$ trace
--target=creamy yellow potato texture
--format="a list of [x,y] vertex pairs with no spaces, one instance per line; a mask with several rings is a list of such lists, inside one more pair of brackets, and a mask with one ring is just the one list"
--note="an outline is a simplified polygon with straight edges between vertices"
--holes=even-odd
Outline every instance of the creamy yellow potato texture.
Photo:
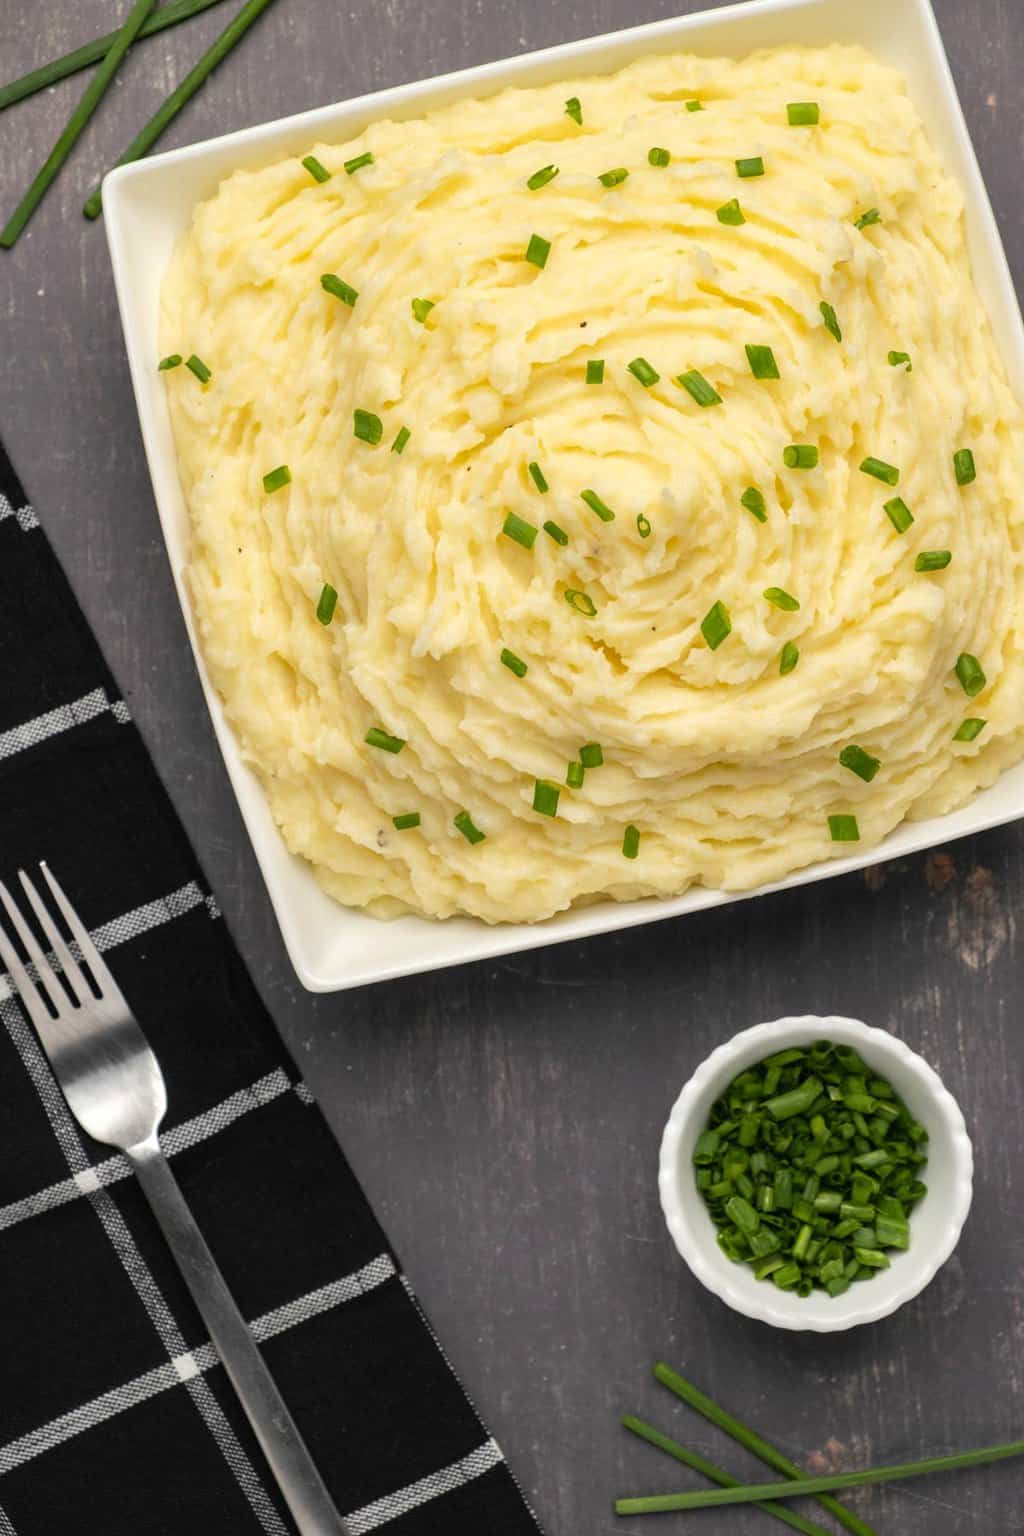
[[[182,365],[165,374],[192,529],[190,584],[204,653],[245,756],[259,774],[284,837],[339,901],[378,913],[471,914],[488,922],[541,919],[579,902],[677,894],[693,883],[740,890],[880,840],[902,820],[951,811],[1023,755],[1021,418],[969,273],[960,194],[931,149],[900,77],[858,49],[836,47],[759,53],[741,61],[675,56],[641,59],[619,73],[459,102],[413,122],[378,121],[350,143],[309,145],[317,176],[297,157],[230,176],[197,212],[163,288],[162,346],[210,368],[206,384]],[[263,476],[285,464],[291,483],[268,491]]]

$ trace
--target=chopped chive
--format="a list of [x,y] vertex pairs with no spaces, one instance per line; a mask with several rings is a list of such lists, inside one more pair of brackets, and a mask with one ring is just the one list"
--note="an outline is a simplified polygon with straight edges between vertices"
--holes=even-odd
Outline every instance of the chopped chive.
[[533,809],[540,814],[552,817],[557,815],[560,792],[559,787],[547,781],[537,779],[535,783],[533,801]]
[[842,333],[835,310],[831,304],[824,300],[818,305],[826,328],[838,343],[842,343]]
[[914,523],[914,517],[901,497],[896,497],[884,503],[884,509],[896,532],[901,535]]
[[820,120],[820,111],[818,103],[812,102],[787,103],[787,112],[788,124],[792,126],[800,126],[817,125]]
[[716,217],[721,224],[729,226],[740,226],[745,224],[746,220],[738,199],[732,198],[716,210]]
[[648,153],[648,161],[651,166],[662,168],[666,167],[670,164],[671,156],[669,150],[665,148],[657,147],[652,147]]
[[890,350],[888,353],[888,364],[893,367],[905,365],[905,371],[909,373],[913,370],[913,366],[911,358],[909,354],[903,351]]
[[401,752],[407,742],[403,739],[390,735],[378,727],[371,727],[367,732],[364,739],[366,744],[383,751],[396,755]]
[[566,546],[569,541],[568,534],[558,525],[554,521],[548,520],[543,525],[543,529],[554,542],[561,546]]
[[987,681],[985,674],[977,658],[969,653],[961,653],[958,657],[955,667],[956,675],[965,693],[972,698],[982,691]]
[[411,437],[411,432],[406,426],[402,426],[396,436],[391,447],[391,452],[401,455]]
[[691,396],[697,404],[704,408],[710,407],[722,403],[722,398],[714,388],[698,370],[690,370],[677,377],[676,382],[682,386]]
[[354,437],[372,446],[379,444],[382,438],[383,426],[380,418],[375,414],[358,407],[354,412]]
[[397,815],[392,818],[392,823],[396,831],[401,831],[413,829],[419,827],[421,823],[421,814],[418,812],[411,812]]
[[899,484],[900,472],[898,468],[874,457],[869,456],[863,460],[859,467],[862,472],[892,486]]
[[831,840],[835,842],[853,842],[861,840],[856,816],[849,814],[838,814],[827,817]]
[[576,611],[587,617],[595,617],[598,609],[587,593],[574,589],[566,589],[564,596],[566,601]]
[[536,527],[514,513],[509,512],[506,517],[501,530],[503,534],[527,550],[532,550],[538,531]]
[[539,190],[549,183],[559,174],[559,168],[553,164],[548,164],[532,174],[527,180],[526,184],[529,190]]
[[586,489],[580,492],[580,497],[589,508],[604,522],[609,522],[615,518],[615,513],[602,499],[597,492],[591,489]]
[[763,157],[757,156],[747,158],[737,159],[735,163],[737,176],[746,179],[759,177],[765,174],[765,169]]
[[593,742],[584,745],[580,748],[579,759],[584,768],[596,768],[604,765],[603,748],[599,743]]
[[740,499],[741,505],[753,515],[758,522],[766,524],[767,518],[766,505],[764,495],[755,487],[751,486],[746,489]]
[[799,648],[791,641],[787,641],[784,645],[780,654],[779,673],[784,676],[794,670],[799,660]]
[[589,359],[586,364],[585,382],[589,385],[598,385],[603,383],[605,364],[603,359]]
[[976,467],[973,452],[969,449],[962,449],[955,452],[953,458],[956,478],[958,485],[964,486],[974,481],[976,477]]
[[500,662],[520,679],[525,676],[529,665],[507,648],[503,648],[500,653]]
[[540,493],[547,493],[549,489],[549,485],[539,465],[536,461],[531,461],[528,465],[528,472],[536,487]]
[[301,163],[315,182],[323,184],[331,178],[331,174],[314,155],[309,155],[302,159]]
[[281,465],[263,476],[263,486],[265,492],[272,493],[284,487],[290,483],[292,478],[288,465]]
[[650,522],[644,513],[637,513],[636,524],[640,537],[645,539],[649,537],[652,531]]
[[785,590],[778,587],[770,587],[765,589],[762,595],[770,604],[784,611],[797,611],[800,607],[799,601]]
[[685,102],[685,108],[687,112],[695,112],[705,110],[703,103],[696,99],[692,99]]
[[700,624],[701,632],[709,648],[714,651],[721,645],[731,632],[731,620],[728,610],[719,599],[711,607]]
[[916,572],[931,572],[945,569],[950,565],[952,558],[952,552],[944,549],[944,551],[922,551],[916,556],[914,568]]
[[628,178],[629,173],[628,169],[621,167],[617,167],[603,173],[599,174],[598,179],[605,187],[610,188],[620,185]]
[[344,162],[344,170],[350,176],[359,170],[367,166],[374,164],[374,157],[371,152],[367,151],[358,156]]
[[578,97],[572,97],[567,99],[564,105],[564,112],[578,124],[582,124],[583,119],[581,103]]
[[976,739],[987,723],[985,719],[976,718],[965,718],[956,731],[952,739],[956,741],[970,742]]
[[461,833],[470,844],[477,844],[485,839],[486,834],[476,827],[468,811],[462,810],[453,817],[453,824]]
[[582,762],[575,760],[568,763],[566,777],[566,785],[571,788],[581,788],[584,782],[585,772],[585,767]]
[[871,208],[857,218],[854,222],[856,227],[861,230],[874,224],[881,222],[881,216],[878,208]]
[[751,371],[755,379],[764,380],[769,379],[774,380],[780,378],[780,374],[772,348],[764,345],[754,345],[746,344],[745,349]]
[[794,445],[786,446],[783,456],[783,461],[786,467],[790,468],[811,469],[817,467],[819,460],[819,449],[814,445]]
[[358,291],[334,274],[326,273],[321,276],[320,282],[323,289],[350,307],[354,307],[358,297]]
[[842,749],[839,754],[839,764],[851,771],[865,782],[870,783],[875,777],[881,766],[880,760],[871,755],[858,745],[852,744]]
[[435,305],[435,301],[421,298],[413,298],[411,301],[411,308],[414,319],[420,324],[424,324],[428,315]]
[[659,381],[660,376],[647,360],[642,357],[637,357],[627,365],[628,369],[646,389]]
[[173,353],[161,359],[158,365],[158,371],[168,371],[181,365],[183,360],[181,354]]
[[203,385],[207,384],[212,376],[211,369],[193,352],[186,361],[185,365]]
[[536,234],[532,234],[525,253],[525,260],[541,269],[545,267],[551,247],[551,242]]
[[625,858],[633,860],[637,858],[639,851],[640,834],[638,829],[635,825],[631,824],[625,828],[622,845],[622,853]]
[[338,598],[338,594],[335,588],[326,582],[322,589],[316,608],[316,616],[321,625],[328,626],[333,618]]

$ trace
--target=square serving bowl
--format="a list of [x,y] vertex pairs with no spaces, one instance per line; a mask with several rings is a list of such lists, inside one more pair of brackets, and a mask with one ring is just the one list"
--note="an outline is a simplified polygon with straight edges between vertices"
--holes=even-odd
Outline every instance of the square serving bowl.
[[900,826],[880,845],[804,869],[774,886],[733,894],[696,887],[677,899],[598,903],[539,924],[490,927],[471,918],[434,922],[411,915],[386,923],[337,904],[320,889],[308,864],[287,852],[255,775],[246,765],[203,663],[183,579],[190,535],[162,379],[156,374],[160,286],[175,244],[196,208],[231,171],[306,152],[317,140],[345,140],[378,118],[408,119],[463,96],[486,96],[509,86],[543,84],[563,77],[612,72],[639,56],[674,51],[737,56],[762,47],[790,44],[860,43],[902,71],[934,144],[963,189],[973,272],[1017,397],[1024,399],[1024,329],[1008,266],[929,0],[751,0],[745,3],[626,30],[387,90],[228,135],[114,170],[103,185],[106,221],[122,321],[145,446],[168,553],[216,735],[293,964],[307,989],[327,992],[633,926],[846,872],[1024,817],[1024,763],[955,814]]

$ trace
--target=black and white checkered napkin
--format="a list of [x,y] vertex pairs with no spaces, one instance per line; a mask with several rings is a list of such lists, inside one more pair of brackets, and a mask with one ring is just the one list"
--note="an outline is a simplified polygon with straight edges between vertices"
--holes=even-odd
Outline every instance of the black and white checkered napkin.
[[[164,1068],[171,1105],[162,1140],[176,1175],[354,1536],[537,1536],[538,1525],[440,1350],[352,1173],[284,1050],[233,945],[184,834],[63,575],[0,447],[0,870],[48,858],[115,972]],[[86,1138],[73,1121],[8,983],[0,970],[0,1536],[286,1536],[295,1529],[125,1160]]]

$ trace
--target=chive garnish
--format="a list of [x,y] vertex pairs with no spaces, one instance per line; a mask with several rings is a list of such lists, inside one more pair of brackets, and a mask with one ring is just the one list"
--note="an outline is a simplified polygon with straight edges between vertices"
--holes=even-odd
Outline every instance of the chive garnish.
[[158,371],[168,371],[174,369],[182,364],[183,359],[181,354],[174,353],[164,357],[160,361],[158,365]]
[[800,651],[793,641],[787,641],[784,645],[780,654],[779,673],[784,676],[794,670],[799,660]]
[[627,366],[629,370],[645,388],[649,388],[659,380],[660,376],[648,361],[642,357],[636,357]]
[[772,348],[768,346],[746,344],[745,349],[749,365],[754,378],[760,380],[776,380],[780,378],[780,374]]
[[648,153],[648,161],[651,166],[662,168],[666,167],[670,164],[671,156],[669,150],[665,148],[657,147],[652,147]]
[[741,505],[753,515],[758,522],[767,523],[767,516],[765,499],[760,490],[752,486],[744,491],[740,499]]
[[581,788],[584,782],[585,770],[583,763],[577,760],[568,762],[566,776],[566,785],[571,788]]
[[411,308],[414,319],[420,324],[424,324],[428,315],[435,305],[435,301],[421,298],[413,298],[411,301]]
[[718,599],[708,611],[700,625],[702,634],[709,648],[714,651],[722,644],[731,632],[731,620],[728,608]]
[[289,467],[285,465],[281,465],[269,472],[263,476],[263,485],[265,493],[272,493],[290,484],[292,479]]
[[565,114],[570,116],[576,123],[581,125],[583,120],[581,103],[578,97],[572,97],[567,99],[564,105],[564,110]]
[[912,514],[903,499],[898,496],[884,503],[884,509],[896,532],[901,535],[913,524],[914,520]]
[[957,485],[964,486],[974,481],[976,477],[976,467],[973,452],[969,449],[962,449],[955,452],[953,458]]
[[745,224],[746,220],[738,199],[732,198],[716,210],[716,216],[719,222],[728,226],[740,226]]
[[922,551],[916,556],[914,568],[916,572],[931,572],[945,569],[950,565],[952,558],[952,552],[944,549],[944,551]]
[[831,304],[824,300],[818,305],[826,328],[838,343],[842,343],[842,333],[835,310]]
[[695,112],[705,110],[703,103],[696,99],[692,99],[685,102],[685,108],[687,112]]
[[792,126],[800,126],[817,125],[820,120],[820,111],[818,103],[813,102],[787,103],[787,114],[788,124]]
[[644,539],[649,537],[652,530],[651,523],[644,513],[637,513],[636,524],[640,537]]
[[344,170],[350,176],[359,170],[367,166],[374,164],[374,157],[371,152],[367,151],[362,153],[358,156],[344,162]]
[[543,525],[543,529],[554,542],[561,546],[566,546],[569,541],[568,534],[558,525],[553,520],[547,520]]
[[185,365],[202,384],[208,383],[212,376],[211,369],[193,352],[186,361]]
[[828,823],[831,840],[835,842],[854,842],[860,839],[859,829],[856,816],[851,814],[835,814],[828,817]]
[[914,370],[910,355],[904,351],[890,350],[888,353],[888,364],[893,367],[905,365],[905,371],[909,373]]
[[527,180],[526,184],[529,190],[539,190],[553,180],[559,173],[559,168],[553,164],[548,164],[532,174]]
[[413,829],[419,827],[421,823],[421,814],[418,812],[410,812],[397,815],[392,818],[392,823],[396,831],[401,831]]
[[623,167],[617,167],[603,173],[599,174],[598,179],[605,187],[610,188],[620,185],[627,179],[629,172],[627,168]]
[[396,755],[400,753],[406,744],[405,740],[389,734],[379,727],[371,727],[367,732],[364,739],[367,744],[377,749]]
[[545,267],[551,247],[551,242],[536,234],[532,234],[525,253],[525,260],[540,269]]
[[547,493],[549,489],[549,485],[539,465],[536,461],[531,461],[528,465],[528,472],[537,490],[541,493]]
[[316,608],[316,618],[323,626],[328,626],[333,618],[338,598],[338,594],[335,588],[328,583],[324,583]]
[[986,676],[977,658],[969,653],[962,653],[958,656],[955,668],[955,673],[965,693],[972,698],[982,691],[986,685]]
[[864,781],[870,783],[876,775],[881,765],[880,760],[871,755],[858,745],[852,744],[840,750],[838,761],[841,765],[854,773]]
[[540,814],[552,817],[557,816],[558,805],[560,794],[559,787],[547,781],[539,779],[535,781],[533,800],[533,809]]
[[985,719],[975,717],[964,719],[956,730],[952,739],[956,741],[969,742],[975,740],[987,723]]
[[529,665],[507,648],[503,648],[500,653],[500,662],[520,679],[525,676]]
[[881,216],[878,208],[871,208],[858,217],[854,222],[856,228],[862,230],[874,224],[881,222]]
[[722,403],[722,398],[714,388],[698,370],[690,370],[677,377],[676,382],[685,389],[699,406],[706,408]]
[[353,415],[354,427],[354,437],[372,446],[378,445],[382,439],[383,427],[380,417],[373,413],[360,408],[356,408]]
[[818,466],[819,459],[819,451],[816,445],[805,445],[794,444],[786,447],[783,456],[783,462],[787,468],[812,469]]
[[411,432],[406,426],[402,426],[396,436],[391,446],[391,452],[400,455],[402,454],[411,436]]
[[874,457],[869,456],[863,460],[859,467],[862,472],[892,486],[899,484],[900,472],[898,468]]
[[640,835],[638,828],[634,824],[629,824],[624,831],[622,846],[622,853],[625,858],[632,860],[637,859],[639,851]]
[[322,275],[320,279],[321,287],[328,293],[337,298],[350,307],[354,306],[358,297],[358,291],[342,280],[335,274],[327,273]]
[[599,743],[591,742],[580,747],[579,759],[584,768],[596,768],[604,765],[603,748]]
[[778,587],[767,587],[761,595],[773,606],[784,611],[797,611],[800,607],[799,601],[785,590]]
[[331,174],[315,156],[309,155],[302,159],[301,163],[315,182],[323,184],[331,178]]
[[536,527],[514,513],[509,512],[506,517],[501,530],[504,535],[527,550],[532,550],[538,531]]
[[592,599],[585,592],[575,589],[566,589],[564,596],[568,604],[578,612],[587,617],[596,617],[597,609]]
[[737,159],[735,163],[737,176],[746,179],[759,177],[765,174],[765,168],[763,156],[752,157]]
[[615,513],[602,499],[597,492],[591,489],[585,489],[580,494],[581,500],[604,522],[609,522],[615,518]]
[[586,364],[585,382],[589,385],[598,385],[603,384],[605,364],[603,359],[589,359]]
[[468,811],[462,810],[453,817],[453,824],[470,844],[477,844],[485,840],[486,834],[476,827]]

